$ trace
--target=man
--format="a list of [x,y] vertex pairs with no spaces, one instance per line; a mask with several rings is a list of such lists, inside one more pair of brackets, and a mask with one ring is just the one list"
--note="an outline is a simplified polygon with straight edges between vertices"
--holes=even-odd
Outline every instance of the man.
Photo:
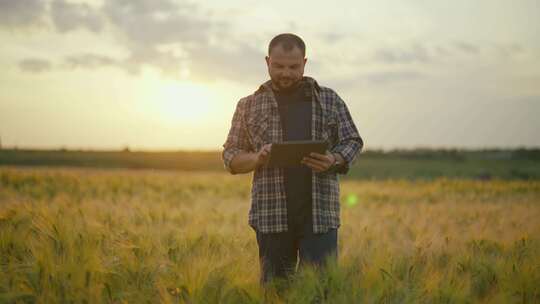
[[[261,268],[261,283],[265,284],[273,277],[283,278],[295,271],[299,254],[301,266],[304,262],[321,266],[326,259],[337,257],[337,230],[340,225],[339,186],[337,173],[345,174],[363,146],[363,142],[344,102],[332,89],[321,86],[312,78],[303,76],[306,62],[305,45],[301,38],[293,34],[286,33],[274,37],[270,42],[266,59],[270,79],[260,86],[258,90],[238,102],[222,155],[225,167],[231,174],[254,172],[251,192],[252,202],[249,214],[249,224],[256,232]],[[272,168],[266,166],[271,152],[271,144],[291,140],[326,140],[330,147],[326,154],[313,153],[295,168]]]

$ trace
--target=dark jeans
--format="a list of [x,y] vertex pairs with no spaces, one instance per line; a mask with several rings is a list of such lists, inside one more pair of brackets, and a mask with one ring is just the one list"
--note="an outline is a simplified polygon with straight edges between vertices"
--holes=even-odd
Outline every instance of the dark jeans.
[[299,266],[301,267],[306,264],[311,264],[317,266],[323,266],[325,259],[330,257],[337,258],[337,229],[332,229],[325,233],[314,234],[312,230],[312,225],[311,221],[307,221],[303,228],[303,231],[290,231],[278,233],[272,233],[264,234],[256,231],[256,236],[259,249],[259,255],[261,270],[261,276],[260,280],[262,285],[268,283],[271,278],[286,278],[296,271],[296,267],[299,259]]

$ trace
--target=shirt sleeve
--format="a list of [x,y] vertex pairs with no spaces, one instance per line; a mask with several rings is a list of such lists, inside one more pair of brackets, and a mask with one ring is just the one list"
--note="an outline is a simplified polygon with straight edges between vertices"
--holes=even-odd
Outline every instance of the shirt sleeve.
[[245,132],[244,114],[245,104],[245,99],[241,99],[237,104],[232,120],[231,125],[226,141],[223,145],[222,159],[224,164],[224,168],[232,174],[237,174],[232,169],[230,165],[234,157],[241,152],[246,151],[246,152],[250,151],[250,146],[249,141]]
[[345,159],[345,164],[336,170],[335,172],[343,174],[348,173],[350,166],[353,164],[364,145],[363,139],[361,137],[345,103],[336,93],[335,96],[336,100],[337,118],[338,138],[338,142],[331,150],[331,152],[340,154]]

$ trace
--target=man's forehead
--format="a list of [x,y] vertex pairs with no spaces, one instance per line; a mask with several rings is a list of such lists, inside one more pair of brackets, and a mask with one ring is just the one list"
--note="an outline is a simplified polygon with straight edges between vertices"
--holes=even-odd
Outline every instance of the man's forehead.
[[294,48],[290,50],[286,50],[280,45],[278,45],[271,50],[270,56],[269,56],[271,60],[276,61],[302,61],[304,58],[302,52],[298,47],[294,47]]

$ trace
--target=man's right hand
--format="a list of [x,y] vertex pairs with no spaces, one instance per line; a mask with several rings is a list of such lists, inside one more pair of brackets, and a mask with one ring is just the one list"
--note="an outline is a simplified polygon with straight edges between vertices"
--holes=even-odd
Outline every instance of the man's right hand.
[[271,144],[266,144],[257,152],[247,152],[243,151],[239,153],[232,159],[230,164],[233,174],[240,173],[247,173],[267,164],[270,158]]
[[271,145],[273,144],[266,144],[256,153],[255,158],[255,167],[258,168],[258,167],[266,165],[268,162],[270,157]]

